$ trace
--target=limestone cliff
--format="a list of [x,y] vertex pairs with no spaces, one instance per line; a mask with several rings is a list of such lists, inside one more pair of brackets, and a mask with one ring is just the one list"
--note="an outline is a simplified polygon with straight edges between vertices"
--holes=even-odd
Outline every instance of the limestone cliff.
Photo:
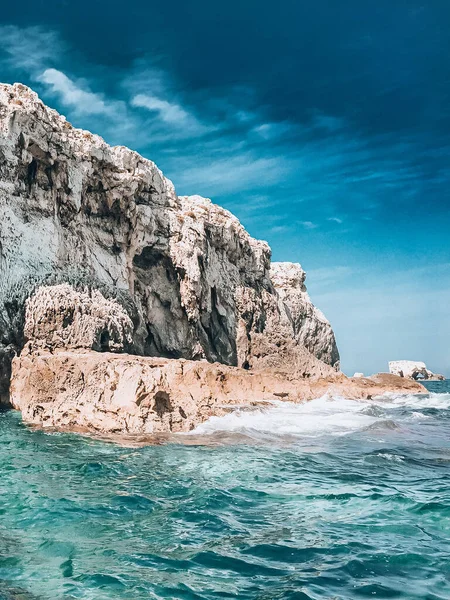
[[[294,368],[302,375],[326,374],[339,367],[339,357],[332,330],[324,317],[311,303],[304,287],[304,275],[299,266],[271,265],[269,245],[251,237],[233,215],[200,196],[178,197],[172,184],[151,161],[124,147],[110,147],[98,136],[72,127],[65,118],[43,104],[34,92],[22,85],[0,85],[0,321],[0,396],[6,394],[11,356],[24,345],[23,310],[26,299],[39,284],[68,282],[101,289],[120,299],[132,320],[131,352],[147,356],[209,360],[251,368],[265,367]],[[295,275],[284,279],[279,275],[284,268]]]

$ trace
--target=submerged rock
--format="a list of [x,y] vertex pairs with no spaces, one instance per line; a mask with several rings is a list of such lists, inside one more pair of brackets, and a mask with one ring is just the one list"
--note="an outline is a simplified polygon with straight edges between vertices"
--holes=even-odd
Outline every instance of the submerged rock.
[[[30,88],[17,84],[0,86],[0,342],[0,386],[10,367],[11,350],[20,351],[24,344],[24,308],[26,299],[41,285],[70,283],[77,289],[109,289],[127,299],[132,315],[132,331],[124,320],[104,326],[105,320],[97,314],[85,330],[86,304],[82,297],[57,300],[64,316],[50,315],[49,322],[34,323],[26,335],[57,346],[75,347],[82,338],[92,349],[104,349],[100,331],[108,331],[110,351],[129,348],[138,355],[207,360],[251,369],[269,367],[296,372],[300,376],[328,375],[339,369],[339,354],[330,324],[312,304],[304,286],[304,273],[299,265],[270,264],[271,251],[267,243],[253,239],[231,213],[200,196],[178,197],[172,184],[151,161],[124,147],[110,147],[99,137],[72,127],[61,115],[45,106]],[[76,298],[77,323],[65,330],[61,326]],[[56,300],[45,294],[50,305]]]

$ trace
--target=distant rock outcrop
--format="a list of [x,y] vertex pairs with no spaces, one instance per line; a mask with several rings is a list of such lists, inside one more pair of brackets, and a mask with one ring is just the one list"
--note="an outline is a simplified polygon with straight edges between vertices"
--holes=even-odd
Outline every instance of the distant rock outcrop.
[[414,380],[443,380],[445,379],[443,375],[433,373],[432,371],[428,370],[424,362],[418,361],[401,360],[399,361],[389,361],[389,369],[390,373],[406,378]]
[[[60,293],[57,302],[66,316],[76,304],[78,322],[64,331],[60,327],[63,316],[54,314],[48,324],[34,322],[34,338],[70,344],[89,311],[84,294],[102,302],[92,289],[112,290],[132,319],[132,332],[123,314],[117,323],[96,312],[84,333],[98,350],[109,345],[110,350],[126,347],[136,355],[208,360],[250,368],[287,369],[303,376],[326,375],[339,369],[339,356],[331,326],[312,304],[304,286],[304,273],[299,265],[270,264],[271,250],[265,242],[253,239],[231,213],[198,196],[178,197],[172,184],[151,161],[124,147],[110,147],[99,137],[72,127],[61,115],[45,106],[30,88],[18,84],[0,86],[0,320],[0,398],[7,396],[11,356],[22,348],[29,331],[24,333],[24,301],[41,285],[74,283],[66,302]],[[56,302],[44,292],[32,306],[38,315],[40,300],[47,316],[46,302]],[[41,330],[54,325],[59,334]],[[100,331],[108,331],[109,340],[101,339]]]

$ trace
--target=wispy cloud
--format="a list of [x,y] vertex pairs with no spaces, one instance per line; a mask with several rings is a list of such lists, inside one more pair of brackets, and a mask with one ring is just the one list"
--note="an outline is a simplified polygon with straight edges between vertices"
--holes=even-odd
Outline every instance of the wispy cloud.
[[[104,136],[110,142],[130,145],[163,164],[167,173],[176,183],[181,193],[200,193],[213,197],[271,187],[286,179],[295,167],[284,155],[270,146],[268,142],[280,141],[289,130],[290,124],[274,122],[244,104],[233,104],[232,97],[244,101],[252,96],[249,89],[229,90],[228,97],[213,97],[209,90],[198,91],[188,100],[177,82],[150,58],[138,60],[119,79],[108,95],[101,90],[102,78],[79,77],[73,70],[78,66],[61,60],[61,50],[64,45],[57,33],[39,28],[22,29],[12,26],[1,28],[0,46],[6,66],[20,67],[44,96],[56,98],[70,120],[79,126],[90,128]],[[87,71],[105,73],[105,67],[91,64]],[[194,103],[202,109],[201,118],[193,108]]]
[[202,123],[198,119],[179,104],[158,97],[149,93],[147,94],[138,94],[131,98],[131,106],[139,108],[143,108],[151,112],[155,117],[160,119],[164,124],[169,125],[171,129],[174,127],[180,131],[186,136],[196,136],[204,134],[214,128]]
[[311,221],[305,220],[307,221],[299,221],[298,223],[308,230],[316,229],[318,226],[317,224]]
[[176,179],[181,190],[187,190],[195,187],[200,188],[200,193],[208,195],[220,195],[237,192],[244,192],[250,190],[266,189],[275,184],[288,173],[292,166],[282,157],[260,157],[256,154],[248,150],[234,155],[227,155],[224,148],[223,156],[210,161],[206,155],[201,163],[193,157],[187,157],[184,162],[179,162]]
[[137,94],[131,101],[132,106],[142,107],[154,112],[158,113],[162,120],[167,123],[182,125],[189,121],[190,116],[182,107],[177,104],[171,103],[166,100],[162,100],[154,96],[141,94]]
[[[0,65],[4,73],[24,73],[23,78],[37,88],[48,103],[54,98],[75,125],[89,128],[105,137],[109,142],[129,145],[157,162],[174,182],[181,193],[200,193],[224,201],[235,202],[234,196],[240,192],[251,195],[263,193],[277,199],[277,210],[309,232],[322,230],[317,224],[327,221],[342,226],[344,219],[338,214],[344,214],[351,227],[374,218],[393,197],[398,210],[410,204],[423,180],[423,167],[417,157],[417,143],[413,136],[393,141],[391,136],[366,136],[354,129],[342,118],[313,110],[303,123],[274,120],[263,108],[259,108],[251,88],[230,89],[215,97],[209,89],[189,90],[162,68],[156,59],[144,57],[117,74],[104,66],[81,63],[67,60],[66,45],[56,32],[37,27],[0,26]],[[256,203],[236,202],[236,213],[256,219],[261,217],[261,208]],[[436,186],[445,179],[444,166],[446,153],[442,150],[442,156],[434,159],[442,162],[442,169],[431,174],[429,183]],[[300,217],[293,218],[293,206]]]
[[24,71],[32,75],[36,74],[42,67],[45,64],[49,65],[54,63],[56,57],[62,58],[64,53],[65,47],[58,34],[53,31],[36,26],[21,28],[14,25],[4,25],[0,27],[0,48],[3,52],[3,65],[18,71]]
[[42,74],[37,77],[38,81],[46,85],[52,93],[58,95],[63,105],[72,108],[77,114],[84,115],[115,115],[119,108],[123,108],[123,102],[113,101],[106,101],[101,93],[94,93],[88,89],[84,89],[83,84],[77,84],[63,72],[53,68],[49,68],[44,70]]
[[282,123],[268,122],[266,123],[258,124],[253,128],[253,132],[265,140],[272,140],[281,138],[294,126],[287,122]]

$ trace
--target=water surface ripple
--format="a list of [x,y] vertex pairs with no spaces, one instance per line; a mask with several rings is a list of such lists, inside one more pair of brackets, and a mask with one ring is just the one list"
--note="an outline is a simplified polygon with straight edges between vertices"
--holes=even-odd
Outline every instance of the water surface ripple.
[[301,406],[282,403],[260,412],[231,415],[205,423],[193,435],[179,436],[179,443],[130,448],[69,434],[47,433],[24,426],[17,412],[0,412],[0,599],[161,599],[206,600],[231,598],[269,600],[401,598],[433,600],[450,598],[450,395],[437,388],[431,395],[361,402],[323,398]]

